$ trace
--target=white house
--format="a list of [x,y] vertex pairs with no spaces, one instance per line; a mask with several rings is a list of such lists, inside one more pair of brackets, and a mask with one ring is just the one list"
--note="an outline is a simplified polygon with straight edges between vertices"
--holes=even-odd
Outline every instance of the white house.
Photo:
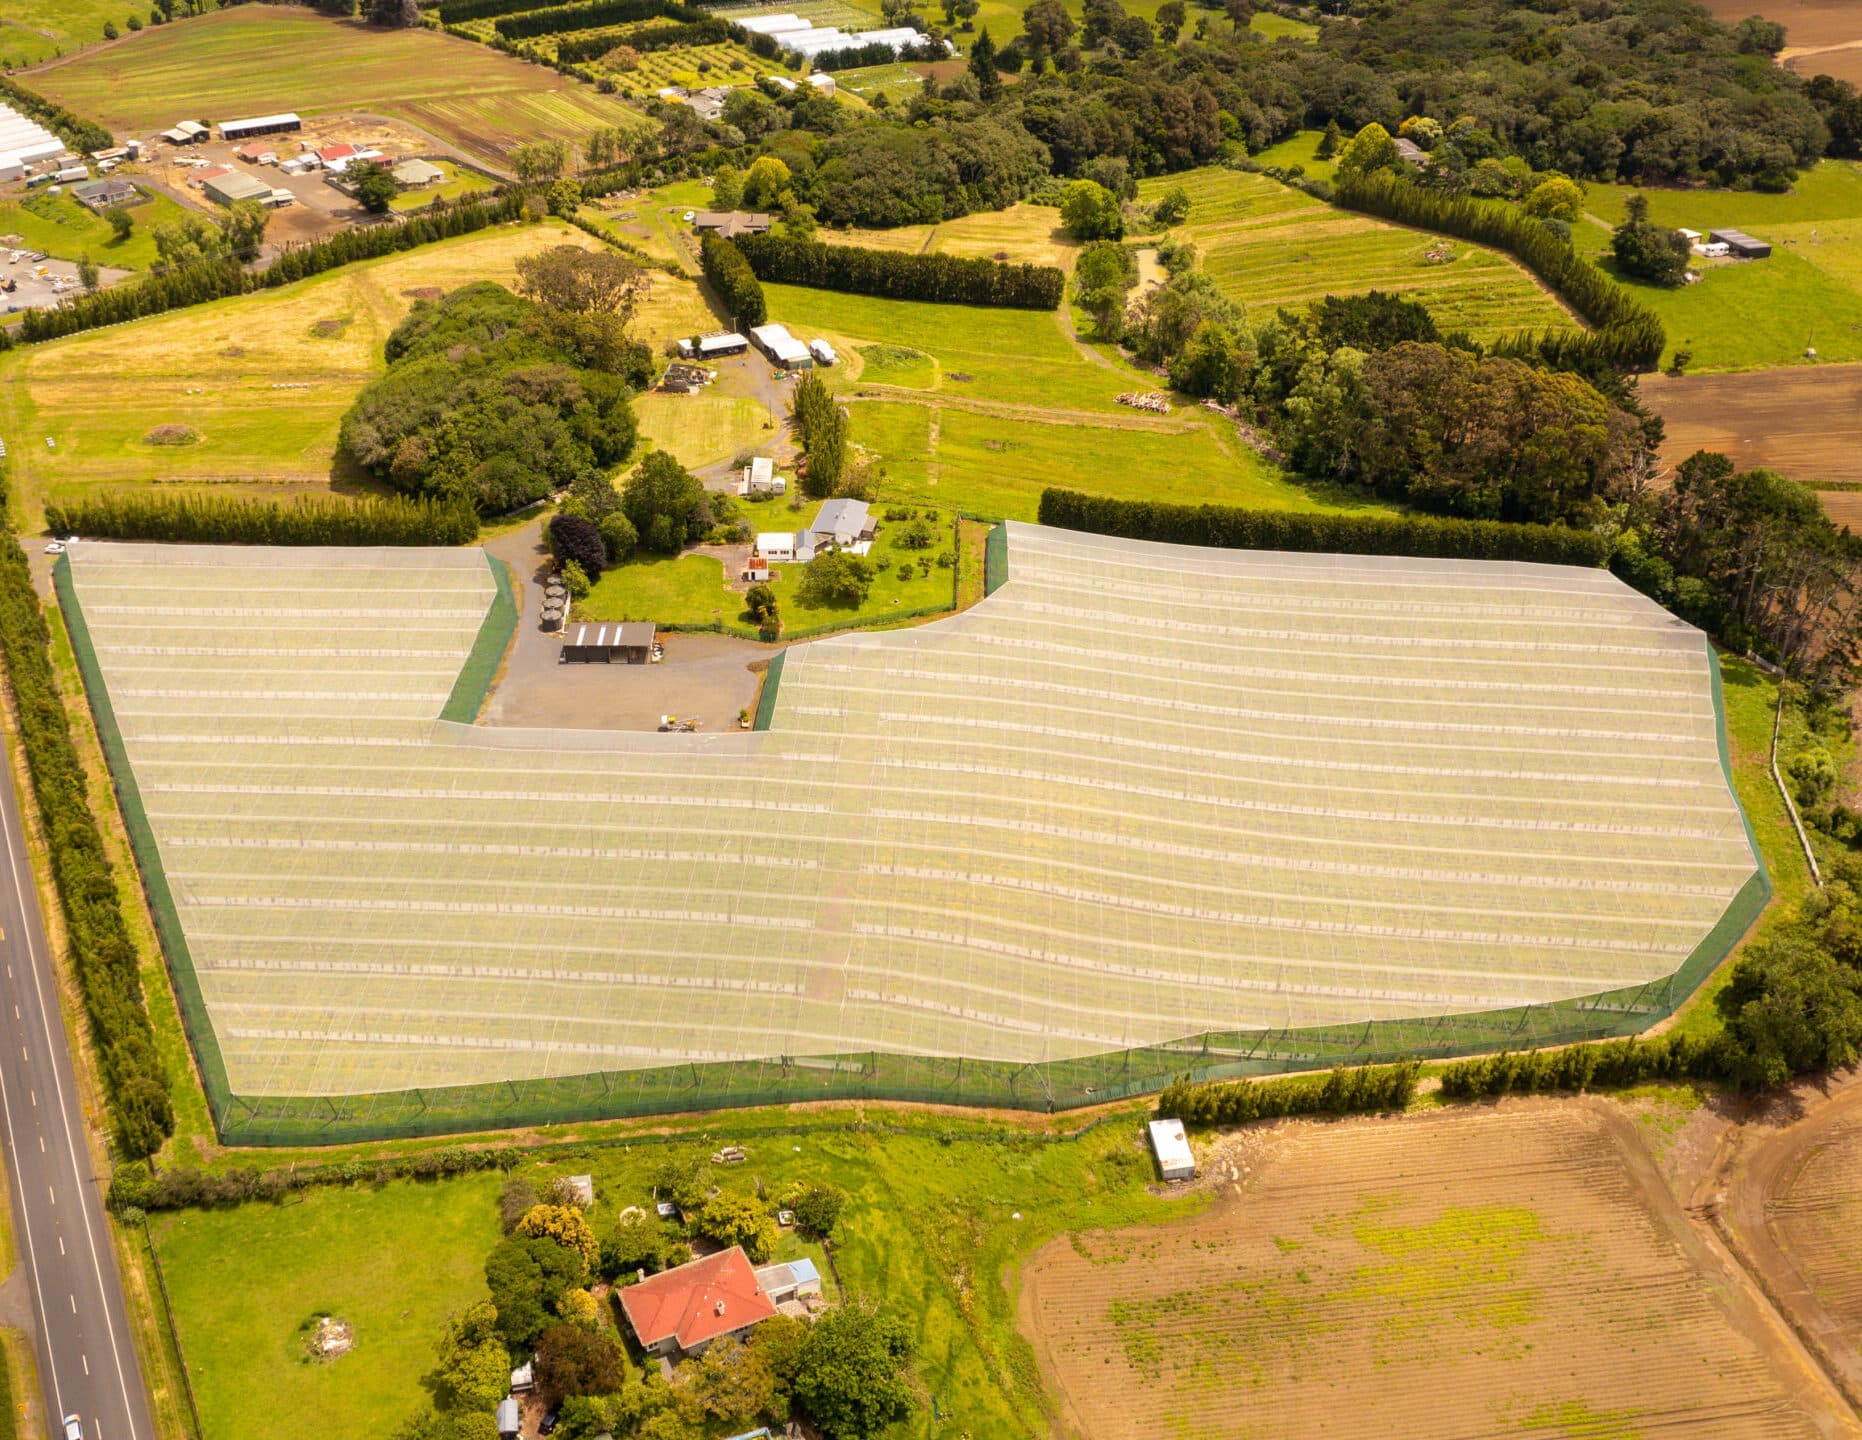
[[837,82],[832,74],[825,72],[813,72],[806,77],[807,83],[819,92],[825,95],[833,95],[837,93]]
[[831,344],[825,339],[818,338],[809,342],[809,349],[817,364],[823,366],[832,366],[837,363],[837,355]]
[[766,562],[783,562],[806,563],[814,559],[816,551],[812,533],[807,531],[790,532],[764,532],[757,535],[754,553]]
[[1186,1136],[1183,1124],[1179,1119],[1152,1120],[1148,1126],[1150,1140],[1163,1180],[1172,1181],[1194,1179],[1196,1172],[1195,1160]]
[[737,489],[739,496],[780,495],[786,493],[786,480],[774,474],[772,458],[758,455],[743,469]]

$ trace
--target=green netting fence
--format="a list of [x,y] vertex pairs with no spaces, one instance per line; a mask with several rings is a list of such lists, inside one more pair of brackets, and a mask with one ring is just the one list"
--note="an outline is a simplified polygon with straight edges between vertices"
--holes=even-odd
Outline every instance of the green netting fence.
[[470,725],[476,721],[514,635],[519,618],[508,567],[505,563],[487,554],[487,560],[496,584],[497,592],[472,649],[454,685],[440,719]]
[[[1180,1076],[1209,1079],[1551,1046],[1637,1034],[1675,1011],[1736,945],[1771,897],[1771,885],[1747,820],[1745,830],[1757,868],[1713,929],[1674,974],[1644,984],[1552,1003],[1476,1013],[1305,1028],[1212,1032],[1175,1042],[1040,1064],[866,1052],[699,1064],[343,1096],[247,1096],[232,1091],[182,929],[70,576],[69,562],[59,559],[55,582],[155,923],[166,954],[216,1130],[227,1144],[254,1146],[316,1145],[809,1101],[862,1099],[1056,1111],[1153,1092]],[[500,575],[500,589],[472,653],[495,667],[513,622],[507,580]],[[1710,666],[1722,772],[1732,788],[1718,661]],[[779,654],[765,683],[756,728],[768,727],[782,668]]]

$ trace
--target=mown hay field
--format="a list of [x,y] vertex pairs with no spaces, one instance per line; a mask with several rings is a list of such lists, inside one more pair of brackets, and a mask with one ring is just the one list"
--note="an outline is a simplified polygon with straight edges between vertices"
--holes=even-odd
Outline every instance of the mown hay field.
[[[596,245],[597,241],[553,220],[541,225],[509,226],[340,269],[287,287],[191,308],[12,352],[0,358],[0,433],[6,434],[29,522],[47,498],[72,499],[89,486],[134,483],[209,485],[254,492],[330,484],[339,422],[361,388],[383,371],[382,343],[420,293],[443,292],[479,279],[513,283],[517,258],[554,244]],[[655,273],[652,291],[636,322],[638,333],[657,339],[703,327],[709,314],[691,283]],[[190,427],[198,438],[191,444],[153,444],[145,437],[164,424]]]
[[115,46],[99,47],[31,72],[27,85],[123,134],[150,133],[185,117],[226,118],[288,110],[309,114],[346,111],[379,113],[404,120],[497,165],[518,144],[545,139],[565,139],[575,148],[590,131],[610,125],[641,132],[651,125],[638,111],[579,82],[466,41],[425,29],[387,31],[293,7],[246,5],[196,19],[147,29]]
[[829,242],[915,253],[946,253],[967,258],[985,258],[1070,268],[1079,245],[1064,231],[1057,208],[1022,202],[1000,211],[975,213],[935,225],[920,225],[878,230],[852,228],[844,230],[821,229],[816,238]]
[[1508,257],[1456,239],[1398,227],[1373,218],[1338,209],[1262,176],[1214,168],[1142,181],[1139,196],[1148,202],[1179,185],[1192,197],[1188,221],[1171,233],[1194,242],[1200,253],[1199,264],[1227,294],[1255,310],[1301,305],[1329,295],[1357,294],[1376,289],[1426,303],[1442,330],[1467,330],[1480,340],[1519,330],[1572,329],[1578,324],[1544,288]]
[[1219,1162],[1224,1201],[1180,1225],[1086,1233],[1049,1244],[1023,1273],[1021,1319],[1061,1397],[1070,1433],[1092,1440],[1134,1440],[1159,1434],[1363,1437],[1532,1433],[1571,1437],[1687,1435],[1698,1440],[1806,1440],[1822,1432],[1801,1406],[1812,1402],[1750,1300],[1693,1235],[1628,1121],[1602,1104],[1541,1104],[1285,1129],[1248,1135]]

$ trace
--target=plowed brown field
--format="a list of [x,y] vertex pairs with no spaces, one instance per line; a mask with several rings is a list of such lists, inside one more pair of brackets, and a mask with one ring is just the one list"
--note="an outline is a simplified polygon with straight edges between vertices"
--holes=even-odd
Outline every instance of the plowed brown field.
[[1786,27],[1786,48],[1779,58],[1786,67],[1807,77],[1825,73],[1854,82],[1862,77],[1862,8],[1852,0],[1702,0],[1709,12],[1729,26],[1756,12]]
[[1701,448],[1724,452],[1742,467],[1768,465],[1801,480],[1862,482],[1862,364],[1678,377],[1650,374],[1637,382],[1641,397],[1663,417],[1666,428],[1662,457],[1670,466]]
[[1092,1440],[1424,1436],[1444,1440],[1512,1435],[1766,1440],[1843,1432],[1847,1426],[1795,1348],[1681,1216],[1628,1123],[1601,1104],[1563,1103],[1417,1115],[1408,1119],[1293,1126],[1249,1139],[1253,1172],[1217,1205],[1180,1225],[1061,1238],[1038,1253],[1026,1272],[1020,1311],[1072,1432]]

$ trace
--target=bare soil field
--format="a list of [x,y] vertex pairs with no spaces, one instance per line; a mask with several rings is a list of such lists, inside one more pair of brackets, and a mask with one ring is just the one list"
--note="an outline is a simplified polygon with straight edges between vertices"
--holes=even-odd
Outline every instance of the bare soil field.
[[1841,1400],[1717,1247],[1685,1219],[1627,1113],[1603,1101],[1513,1102],[1495,1108],[1239,1132],[1216,1146],[1209,1168],[1228,1194],[1181,1225],[1066,1236],[1039,1251],[1025,1272],[1020,1314],[1073,1435],[1099,1440],[1159,1436],[1469,1437],[1521,1433],[1579,1436],[1789,1437],[1859,1433]]
[[1779,62],[1802,75],[1830,74],[1853,82],[1862,81],[1862,7],[1849,0],[1757,0],[1702,0],[1706,8],[1723,23],[1734,24],[1755,12],[1786,27],[1786,45]]
[[1715,1191],[1710,1204],[1746,1265],[1756,1273],[1856,1407],[1862,1407],[1862,1076],[1853,1072],[1829,1095],[1805,1094],[1770,1126],[1759,1124],[1736,1136],[1708,1184]]
[[1662,458],[1670,466],[1701,448],[1724,452],[1742,467],[1767,465],[1803,481],[1862,482],[1862,364],[1676,377],[1649,374],[1639,381],[1640,395],[1667,423]]

